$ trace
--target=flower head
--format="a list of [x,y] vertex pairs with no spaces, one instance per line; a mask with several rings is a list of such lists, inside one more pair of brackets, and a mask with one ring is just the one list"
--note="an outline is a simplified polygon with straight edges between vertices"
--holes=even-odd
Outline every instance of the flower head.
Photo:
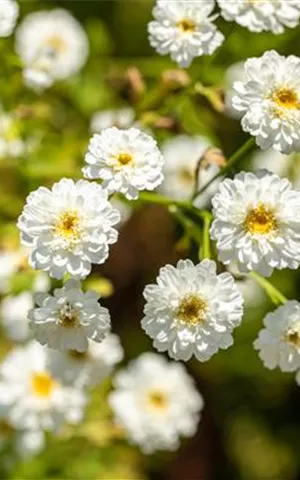
[[28,316],[30,320],[30,326],[36,339],[43,345],[60,350],[76,350],[80,352],[86,351],[88,347],[88,339],[92,339],[96,342],[101,342],[110,330],[110,318],[108,310],[98,303],[99,295],[93,291],[87,291],[85,294],[81,289],[80,282],[75,280],[69,280],[62,289],[54,289],[54,296],[44,293],[34,295],[38,307],[30,310]]
[[17,429],[44,430],[56,430],[65,421],[72,423],[77,423],[82,419],[86,398],[82,391],[69,387],[65,387],[56,379],[52,375],[47,366],[47,354],[45,349],[34,341],[23,347],[19,347],[12,350],[1,365],[0,372],[0,408],[7,410],[7,419],[10,424]]
[[61,352],[54,350],[49,351],[49,367],[55,378],[59,379],[65,384],[74,385],[79,388],[90,386],[94,386],[98,384],[111,374],[116,364],[122,360],[123,356],[123,351],[118,335],[108,333],[101,343],[97,343],[93,341],[89,340],[87,350],[83,352],[72,350]]
[[233,329],[240,324],[243,312],[243,300],[229,272],[217,276],[215,263],[206,259],[196,266],[189,260],[180,260],[176,267],[168,265],[160,269],[156,284],[146,286],[144,293],[146,304],[144,310],[145,315],[142,321],[142,327],[150,337],[154,340],[153,345],[160,352],[166,351],[174,359],[187,361],[194,355],[200,361],[206,361],[220,349],[227,348],[233,344],[232,333]]
[[91,131],[94,133],[101,133],[101,131],[112,127],[116,127],[121,129],[125,129],[131,127],[134,122],[135,114],[133,109],[129,107],[125,107],[115,110],[105,110],[96,112],[93,116],[91,120]]
[[108,202],[108,192],[99,185],[82,180],[76,183],[68,179],[62,179],[50,190],[44,187],[39,188],[28,196],[26,205],[18,221],[18,226],[21,232],[22,243],[31,249],[30,263],[33,268],[48,271],[53,278],[61,278],[66,273],[78,278],[86,277],[90,272],[92,263],[101,264],[108,258],[109,246],[117,241],[117,231],[112,227],[119,222],[120,218],[119,212]]
[[148,26],[149,36],[151,46],[155,48],[158,53],[162,55],[170,54],[172,59],[182,67],[188,68],[195,57],[213,53],[223,42],[224,38],[223,34],[219,32],[213,22],[216,16],[210,16],[214,8],[214,0],[208,0],[204,2],[200,0],[158,0],[153,12],[154,20],[150,22]]
[[19,13],[19,6],[15,0],[1,0],[0,19],[0,37],[6,37],[10,35],[14,29]]
[[278,366],[284,372],[300,370],[300,304],[296,301],[288,301],[286,304],[276,309],[274,312],[268,313],[264,320],[264,329],[260,331],[259,335],[254,344],[255,349],[259,351],[259,355],[265,366],[270,369],[274,369]]
[[217,0],[220,7],[222,16],[229,21],[234,21],[240,25],[249,29],[250,31],[255,32],[270,31],[275,34],[279,34],[283,33],[286,27],[293,28],[297,26],[299,22],[300,12],[300,0],[237,0],[233,1],[225,0]]
[[151,453],[157,450],[174,450],[178,448],[180,436],[191,437],[196,431],[200,412],[203,407],[203,401],[201,396],[195,388],[193,380],[187,373],[183,365],[173,362],[167,362],[165,358],[156,354],[145,353],[129,365],[127,369],[120,372],[114,377],[115,390],[108,399],[115,415],[116,422],[124,428],[130,441],[134,444],[138,444],[145,453]]
[[50,86],[54,81],[64,79],[76,73],[84,64],[87,58],[88,52],[88,42],[86,34],[78,22],[68,11],[61,9],[56,9],[49,11],[42,11],[31,13],[26,17],[18,28],[16,34],[16,48],[25,65],[24,77],[29,86],[39,89],[43,89]]
[[245,131],[256,137],[256,144],[264,150],[271,147],[276,150],[286,154],[296,151],[300,151],[300,85],[299,81],[300,69],[300,59],[294,56],[284,57],[273,51],[268,51],[261,57],[247,60],[244,66],[245,72],[245,81],[234,83],[235,94],[232,99],[233,108],[243,114],[242,126]]
[[266,171],[260,170],[257,174],[241,172],[232,179],[226,179],[220,184],[218,193],[212,199],[214,219],[211,229],[211,238],[217,242],[218,255],[221,262],[228,264],[232,261],[237,261],[239,270],[244,273],[254,270],[265,276],[270,276],[274,268],[281,269],[287,268],[296,269],[300,262],[300,193],[293,189],[290,182]]
[[30,337],[29,322],[27,317],[29,308],[30,310],[33,306],[33,300],[32,295],[29,291],[25,291],[16,296],[8,296],[3,299],[0,306],[0,314],[1,322],[4,328],[4,330],[8,338],[15,341],[22,341],[26,340]]
[[103,180],[102,186],[108,189],[111,193],[116,192],[122,193],[129,199],[134,199],[138,197],[139,190],[152,190],[158,186],[163,180],[162,170],[163,166],[163,158],[153,138],[146,134],[135,128],[131,128],[127,130],[119,130],[116,126],[103,131],[101,134],[95,134],[90,141],[87,153],[85,159],[87,166],[83,168],[83,172],[86,178]]

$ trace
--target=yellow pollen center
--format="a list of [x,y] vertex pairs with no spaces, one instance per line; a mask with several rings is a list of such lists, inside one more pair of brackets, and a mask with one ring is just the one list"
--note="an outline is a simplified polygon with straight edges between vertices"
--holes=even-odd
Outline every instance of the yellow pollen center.
[[154,390],[149,392],[148,397],[148,403],[151,408],[151,409],[158,410],[164,410],[167,408],[168,402],[166,395],[162,392],[158,390]]
[[79,352],[75,350],[70,350],[68,353],[69,357],[75,360],[82,361],[82,360],[86,360],[88,357],[88,353],[86,352]]
[[296,348],[300,348],[300,330],[298,329],[291,329],[291,330],[287,332],[285,338],[288,343],[290,343],[290,345]]
[[199,296],[195,294],[191,294],[184,297],[181,301],[177,310],[176,315],[179,321],[190,326],[194,326],[198,325],[204,321],[206,316],[207,308],[207,301]]
[[183,183],[187,184],[191,184],[192,183],[194,179],[194,175],[190,170],[186,168],[182,168],[180,172],[180,177]]
[[177,24],[177,25],[180,29],[182,31],[185,33],[194,32],[195,28],[195,23],[193,20],[189,19],[181,19]]
[[57,35],[54,35],[47,38],[46,41],[47,46],[56,51],[57,52],[63,52],[66,48],[66,44],[63,38]]
[[255,208],[250,210],[246,217],[244,224],[245,230],[251,234],[265,235],[276,232],[278,229],[278,224],[275,216],[273,212],[268,208],[261,204]]
[[70,211],[71,212],[63,212],[59,217],[54,230],[55,234],[60,237],[69,241],[74,241],[80,238],[80,223],[78,213]]
[[282,107],[288,109],[300,109],[300,101],[298,97],[297,92],[292,89],[288,88],[280,88],[273,93],[271,99],[280,107]]
[[120,165],[124,166],[129,164],[132,163],[133,159],[131,155],[127,153],[120,153],[117,159]]
[[78,324],[78,314],[75,309],[74,311],[69,305],[65,305],[61,311],[60,314],[60,323],[63,327],[68,328],[73,328],[77,326]]
[[35,396],[40,397],[45,397],[43,398],[49,397],[52,393],[56,385],[56,383],[52,377],[49,374],[45,373],[36,373],[32,376],[31,383],[32,389]]

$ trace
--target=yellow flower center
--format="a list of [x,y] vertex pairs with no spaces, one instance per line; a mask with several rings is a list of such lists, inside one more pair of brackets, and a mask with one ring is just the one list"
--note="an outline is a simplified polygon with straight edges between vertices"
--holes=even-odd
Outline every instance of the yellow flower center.
[[122,166],[128,165],[129,164],[133,162],[133,158],[130,154],[126,153],[121,153],[117,158],[118,163]]
[[49,397],[52,393],[56,385],[56,383],[54,379],[47,373],[34,373],[31,380],[31,384],[34,395],[38,397],[42,397],[44,398]]
[[183,183],[190,185],[194,180],[194,175],[189,169],[184,167],[184,168],[181,169],[180,174],[180,178]]
[[88,354],[87,351],[83,352],[79,352],[75,350],[70,350],[68,353],[69,357],[75,360],[82,361],[87,359],[88,358]]
[[63,52],[65,49],[66,51],[66,45],[65,41],[61,36],[57,35],[52,35],[54,36],[51,36],[46,39],[46,45],[52,49],[57,52]]
[[207,301],[196,294],[189,294],[182,299],[180,303],[176,313],[177,319],[181,322],[190,326],[194,326],[198,325],[204,321],[206,316],[208,306]]
[[194,21],[190,19],[181,19],[177,24],[177,25],[182,32],[187,33],[194,32],[196,26]]
[[300,101],[298,97],[298,95],[296,91],[290,88],[281,88],[273,92],[273,93],[271,97],[272,100],[280,107],[287,109],[300,109]]
[[148,399],[147,397],[148,405],[152,410],[161,411],[166,409],[168,405],[168,400],[164,392],[163,392],[159,390],[153,390],[148,393]]
[[60,312],[60,323],[63,327],[68,328],[73,328],[77,326],[78,326],[78,320],[79,320],[78,316],[78,312],[72,308],[69,304],[66,304],[62,309]]
[[297,329],[297,325],[295,328],[291,328],[286,334],[285,336],[285,340],[292,346],[296,348],[300,348],[300,329],[299,325]]
[[246,217],[244,224],[245,230],[251,234],[268,235],[266,234],[275,233],[278,229],[278,224],[275,216],[271,209],[267,208],[262,203],[255,208],[250,210]]
[[71,242],[79,239],[81,230],[80,227],[80,221],[78,213],[74,211],[69,211],[61,213],[59,217],[54,229],[54,234],[62,238]]

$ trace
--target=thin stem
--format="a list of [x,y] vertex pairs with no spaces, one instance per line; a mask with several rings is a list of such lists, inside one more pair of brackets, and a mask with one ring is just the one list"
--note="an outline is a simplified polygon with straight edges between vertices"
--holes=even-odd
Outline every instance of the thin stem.
[[211,259],[210,237],[210,236],[209,232],[212,219],[210,212],[206,212],[207,214],[208,215],[204,215],[203,234],[202,241],[202,245],[200,249],[200,255],[202,259]]
[[166,206],[176,206],[180,208],[191,209],[192,207],[191,203],[187,201],[177,201],[171,198],[156,193],[148,192],[141,192],[138,199],[139,200],[145,203],[149,203],[161,205]]
[[243,159],[243,157],[255,147],[255,140],[254,138],[250,138],[236,151],[228,161],[224,167],[201,189],[193,196],[193,201],[197,198],[218,178],[225,175],[233,166],[241,160]]
[[250,275],[265,291],[275,305],[279,305],[284,304],[287,302],[287,298],[272,284],[265,278],[255,272],[251,272]]

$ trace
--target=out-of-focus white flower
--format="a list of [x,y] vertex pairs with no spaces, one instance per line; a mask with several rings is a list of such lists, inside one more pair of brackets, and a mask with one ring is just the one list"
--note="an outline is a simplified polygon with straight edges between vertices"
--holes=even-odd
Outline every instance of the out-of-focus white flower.
[[45,434],[42,430],[26,430],[25,431],[17,433],[15,440],[15,449],[18,454],[25,459],[27,459],[32,456],[36,455],[41,452],[44,448],[46,443]]
[[300,58],[292,55],[288,57],[281,56],[275,51],[268,51],[262,57],[248,59],[245,63],[245,81],[234,83],[235,94],[232,99],[233,108],[242,113],[243,117],[241,122],[243,130],[255,137],[257,145],[264,150],[272,148],[286,154],[296,151],[300,151],[300,84],[299,80],[300,72]]
[[7,421],[15,428],[35,431],[46,430],[57,430],[65,420],[70,423],[77,423],[82,420],[86,399],[85,395],[81,390],[69,387],[64,387],[58,380],[54,379],[47,367],[47,356],[46,349],[36,342],[31,342],[26,346],[13,349],[8,355],[0,367],[0,408],[6,411]]
[[190,437],[195,434],[201,411],[203,407],[203,399],[196,389],[193,380],[187,373],[184,367],[179,363],[169,362],[162,356],[151,353],[144,353],[136,360],[131,362],[127,369],[118,373],[114,379],[115,391],[109,396],[109,401],[115,415],[116,422],[124,428],[130,442],[138,444],[143,451],[148,454],[158,450],[174,450],[178,448],[180,436]]
[[121,200],[113,196],[110,200],[111,204],[119,211],[120,215],[120,220],[118,224],[117,223],[116,228],[120,229],[130,218],[132,214],[132,210],[128,204]]
[[51,11],[41,11],[28,14],[16,31],[16,48],[25,65],[24,75],[26,83],[31,87],[36,88],[41,90],[50,86],[55,81],[64,79],[76,73],[83,66],[86,61],[89,49],[87,37],[81,25],[68,11],[61,9],[55,9]]
[[17,157],[22,155],[26,151],[26,147],[25,143],[20,136],[19,128],[18,127],[16,118],[13,114],[0,111],[0,157]]
[[204,2],[201,0],[158,0],[153,12],[154,20],[150,22],[148,26],[149,38],[151,46],[155,48],[158,53],[162,55],[170,54],[172,59],[182,67],[189,67],[194,58],[204,55],[210,55],[224,42],[224,37],[222,33],[218,31],[213,22],[216,18],[216,15],[211,16],[214,8],[214,0],[207,0]]
[[26,341],[30,336],[28,312],[33,306],[33,298],[31,292],[25,291],[16,296],[8,296],[3,299],[0,305],[0,315],[1,323],[8,338],[14,341]]
[[82,180],[75,183],[69,179],[63,179],[56,183],[51,190],[44,187],[39,188],[27,197],[27,202],[18,221],[18,227],[21,232],[22,243],[31,249],[31,254],[29,260],[31,266],[36,269],[40,269],[49,272],[50,276],[59,279],[66,273],[78,278],[86,277],[90,272],[92,263],[101,264],[107,259],[109,252],[109,245],[117,241],[117,231],[112,227],[120,221],[120,213],[108,202],[108,192],[99,185]]
[[123,350],[118,336],[114,334],[108,334],[100,344],[89,340],[88,349],[84,352],[80,352],[72,350],[64,353],[53,350],[49,350],[49,367],[54,377],[59,379],[65,384],[74,385],[79,388],[97,385],[111,374],[116,364],[120,362],[123,358]]
[[244,27],[248,28],[250,31],[255,32],[270,31],[275,34],[279,34],[283,33],[286,27],[293,28],[297,26],[299,22],[300,12],[300,4],[299,0],[218,0],[217,1],[220,7],[222,16],[228,21],[234,21]]
[[266,169],[282,177],[288,177],[292,184],[294,188],[300,188],[300,154],[294,153],[289,155],[285,155],[273,150],[274,149],[270,149],[266,151],[260,151],[254,154],[252,158],[252,166],[254,170],[262,169]]
[[73,280],[69,280],[62,288],[54,290],[54,296],[44,293],[36,293],[35,298],[38,307],[30,310],[28,314],[30,321],[30,326],[33,332],[34,337],[43,345],[63,351],[68,350],[75,350],[81,352],[87,351],[89,338],[97,342],[101,342],[110,330],[110,316],[108,310],[100,305],[98,301],[100,297],[96,292],[92,291],[83,292],[79,281]]
[[243,113],[235,109],[232,104],[232,100],[235,95],[235,90],[234,92],[233,86],[235,82],[245,82],[245,77],[244,62],[239,62],[230,66],[226,71],[224,80],[225,96],[225,114],[232,118],[237,119],[242,119]]
[[230,273],[224,273],[217,275],[215,262],[208,260],[204,260],[196,266],[189,260],[180,260],[176,267],[168,265],[160,269],[156,284],[148,285],[143,292],[146,302],[142,327],[150,337],[154,340],[153,344],[156,349],[161,352],[167,351],[170,356],[176,360],[189,360],[194,354],[198,361],[206,361],[220,349],[225,349],[233,344],[232,330],[240,324],[243,312],[243,299]]
[[0,17],[0,37],[5,37],[9,36],[13,32],[19,13],[19,5],[13,0],[1,0]]
[[120,129],[126,129],[132,126],[134,122],[135,114],[134,110],[129,107],[125,107],[120,109],[112,110],[105,110],[97,112],[92,116],[90,129],[94,133],[100,133],[107,128],[116,127]]
[[158,186],[163,180],[162,170],[164,162],[155,140],[150,136],[135,128],[131,128],[127,130],[119,130],[116,126],[103,131],[101,134],[95,134],[90,141],[87,153],[85,157],[85,161],[88,165],[83,168],[83,172],[86,178],[103,180],[102,187],[107,188],[110,193],[119,192],[123,194],[129,199],[136,199],[140,190],[152,190]]
[[260,331],[258,337],[254,343],[254,348],[259,351],[259,355],[265,366],[270,369],[274,369],[278,367],[284,372],[297,371],[300,367],[300,304],[296,301],[289,301],[284,305],[279,307],[274,312],[268,313],[264,320],[264,324],[265,328]]
[[264,291],[260,285],[253,279],[248,275],[242,274],[238,269],[236,263],[232,263],[227,266],[228,272],[233,275],[234,279],[239,290],[244,300],[245,307],[254,308],[259,307],[266,299]]
[[235,260],[238,264],[238,268],[243,274],[253,270],[264,276],[270,276],[274,268],[280,269],[289,268],[294,269],[298,268],[300,261],[300,192],[293,190],[290,182],[286,179],[281,179],[276,175],[264,170],[260,170],[255,174],[248,172],[241,172],[232,179],[226,179],[220,184],[218,193],[212,198],[214,220],[211,229],[211,238],[217,242],[218,256],[220,261],[226,265]]

